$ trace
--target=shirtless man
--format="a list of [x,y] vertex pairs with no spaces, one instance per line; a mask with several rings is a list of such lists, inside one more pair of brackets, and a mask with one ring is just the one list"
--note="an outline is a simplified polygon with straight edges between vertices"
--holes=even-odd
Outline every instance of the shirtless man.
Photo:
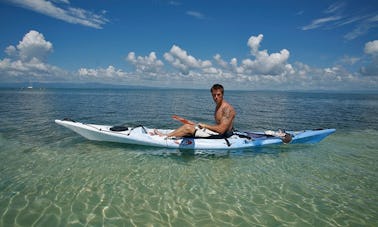
[[211,93],[214,101],[216,105],[214,116],[216,124],[210,125],[202,123],[198,123],[197,125],[192,122],[188,122],[188,124],[184,124],[180,127],[172,132],[168,134],[164,134],[155,129],[155,133],[161,136],[174,137],[192,136],[199,137],[221,136],[228,137],[232,135],[233,125],[233,121],[235,117],[236,113],[233,107],[227,102],[223,98],[224,93],[224,89],[222,85],[218,84],[214,84],[211,89]]

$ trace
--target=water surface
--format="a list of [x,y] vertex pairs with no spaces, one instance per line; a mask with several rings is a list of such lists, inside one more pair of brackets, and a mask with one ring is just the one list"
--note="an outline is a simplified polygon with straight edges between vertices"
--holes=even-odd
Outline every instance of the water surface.
[[35,89],[31,90],[1,89],[0,97],[0,226],[184,226],[376,226],[378,222],[378,168],[376,164],[378,160],[378,95],[372,94],[226,91],[225,97],[235,108],[238,113],[235,126],[241,130],[336,128],[337,132],[316,145],[287,145],[232,151],[194,153],[185,151],[89,141],[54,123],[54,119],[68,117],[87,123],[145,125],[149,127],[170,128],[180,125],[169,117],[177,114],[196,121],[211,122],[214,106],[209,92],[201,90],[65,89]]

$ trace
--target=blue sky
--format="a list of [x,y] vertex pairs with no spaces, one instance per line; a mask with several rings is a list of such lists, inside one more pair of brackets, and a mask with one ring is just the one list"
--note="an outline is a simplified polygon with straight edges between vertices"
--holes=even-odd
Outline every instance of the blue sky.
[[90,82],[123,85],[140,85],[185,88],[208,88],[214,83],[223,83],[226,88],[256,90],[264,89],[297,90],[378,90],[378,2],[374,0],[346,1],[271,1],[214,1],[152,0],[130,1],[113,0],[105,1],[96,0],[86,1],[64,0],[0,0],[0,84],[21,82],[66,83],[86,83]]

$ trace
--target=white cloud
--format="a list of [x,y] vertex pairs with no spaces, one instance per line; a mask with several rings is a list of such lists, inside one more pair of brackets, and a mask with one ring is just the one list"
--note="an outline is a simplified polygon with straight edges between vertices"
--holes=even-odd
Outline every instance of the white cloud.
[[120,69],[117,69],[113,66],[111,65],[106,68],[93,69],[81,68],[78,71],[78,75],[86,79],[98,79],[102,80],[104,79],[108,80],[109,79],[127,78],[129,75],[125,72]]
[[205,17],[202,13],[195,11],[187,11],[186,14],[190,16],[195,17],[197,19],[205,19]]
[[[159,59],[155,52],[151,52],[146,56],[138,56],[133,52],[129,52],[125,59],[129,63],[135,67],[135,69],[127,71],[113,65],[102,68],[90,68],[82,67],[72,73],[47,63],[47,56],[52,52],[53,44],[45,39],[43,35],[36,31],[29,31],[17,45],[9,45],[4,52],[9,56],[0,60],[0,81],[4,83],[9,82],[27,82],[31,81],[50,82],[92,82],[118,84],[159,86],[190,87],[207,88],[210,83],[223,83],[233,89],[321,89],[351,89],[355,88],[362,89],[378,89],[378,44],[377,40],[366,43],[365,48],[365,55],[360,57],[345,57],[334,65],[323,68],[316,68],[300,62],[289,63],[290,52],[286,49],[271,54],[266,50],[260,50],[263,38],[262,34],[250,37],[247,42],[251,56],[241,60],[233,57],[228,60],[223,60],[220,54],[215,54],[211,60],[200,60],[175,44],[168,52],[164,53],[164,59]],[[346,69],[352,65],[361,70],[352,72]]]
[[346,5],[345,4],[344,2],[337,2],[332,4],[323,12],[326,13],[333,13],[337,12],[336,13],[344,9]]
[[258,36],[251,36],[248,40],[247,45],[251,48],[250,52],[254,59],[247,58],[242,60],[239,66],[237,58],[232,58],[229,63],[222,59],[220,55],[218,54],[214,56],[215,61],[225,70],[231,72],[235,74],[244,74],[244,77],[252,76],[257,75],[272,75],[270,76],[284,75],[290,73],[294,73],[293,67],[289,64],[287,62],[290,56],[290,52],[286,49],[282,49],[279,53],[275,53],[269,54],[267,50],[259,50],[261,43],[263,39],[263,35],[259,34]]
[[347,7],[347,3],[343,2],[337,2],[330,5],[327,9],[322,12],[326,14],[326,16],[315,19],[309,24],[301,27],[302,30],[309,30],[316,29],[320,28],[333,29],[341,27],[348,25],[350,30],[342,37],[347,40],[352,40],[364,35],[368,33],[372,29],[378,26],[378,16],[375,12],[371,13],[363,12],[358,12],[354,9],[349,9],[348,13],[344,12]]
[[49,54],[53,51],[53,46],[51,42],[45,40],[43,34],[33,30],[29,31],[24,37],[22,41],[21,40],[15,49],[13,46],[9,46],[6,51],[12,50],[13,54],[17,54],[22,60],[27,61],[33,59],[31,58],[36,58],[43,61],[47,56]]
[[329,16],[331,17],[326,17],[313,20],[310,24],[302,27],[302,30],[309,30],[321,27],[327,25],[327,23],[340,20],[343,17],[337,16]]
[[300,28],[303,30],[309,30],[319,28],[321,27],[328,26],[333,22],[336,24],[342,19],[341,13],[345,7],[345,3],[341,2],[338,2],[331,4],[327,9],[322,12],[328,15],[327,16],[316,19],[315,19],[309,24]]
[[187,53],[186,51],[175,45],[173,45],[170,51],[164,54],[164,56],[165,60],[169,62],[174,68],[178,69],[181,73],[185,75],[189,74],[190,69],[191,70],[200,69],[204,70],[204,69],[212,67],[212,63],[208,60],[204,61],[198,60],[194,57],[188,54]]
[[53,2],[62,3],[69,4],[70,3],[69,0],[52,0]]
[[[14,4],[22,7],[26,9],[34,11],[69,23],[78,24],[99,29],[109,21],[105,17],[105,11],[103,11],[99,14],[94,13],[90,11],[84,9],[71,7],[69,0],[62,0],[53,2],[45,0],[7,0]],[[65,3],[62,5],[59,3]],[[60,4],[59,6],[56,4]]]
[[169,1],[168,4],[174,6],[178,6],[182,5],[182,3],[178,1]]
[[12,46],[8,46],[5,51],[6,54],[11,57],[16,57],[17,55],[17,50],[15,46],[11,45]]
[[355,19],[353,22],[356,22],[355,28],[351,31],[344,35],[344,38],[347,40],[352,40],[366,34],[372,29],[376,27],[378,27],[378,15],[374,14],[361,16]]
[[134,52],[130,52],[127,57],[126,60],[131,63],[136,67],[136,71],[139,73],[155,73],[159,72],[164,65],[164,63],[160,60],[158,60],[155,52],[151,52],[148,56],[142,57],[140,56],[136,57]]
[[360,70],[360,73],[364,76],[371,76],[378,77],[378,40],[374,40],[374,41],[367,42],[365,45],[364,51],[368,56],[368,63],[362,66]]
[[284,49],[278,53],[274,53],[269,55],[267,51],[266,50],[262,51],[259,51],[257,55],[255,60],[247,59],[243,60],[242,65],[244,69],[251,71],[251,73],[259,73],[267,75],[276,75],[280,74],[285,70],[286,66],[286,62],[288,59],[290,54],[288,50]]
[[373,55],[377,55],[378,53],[378,40],[374,40],[374,41],[369,42],[365,44],[364,52],[367,54]]
[[53,51],[53,46],[51,42],[45,40],[44,35],[34,30],[31,30],[26,34],[16,47],[12,45],[8,46],[5,51],[9,57],[18,58],[24,61],[29,61],[35,58],[43,62],[49,54]]
[[41,79],[41,78],[50,80],[57,77],[67,76],[67,73],[55,66],[50,65],[46,63],[46,59],[48,55],[52,52],[53,46],[51,42],[45,40],[44,35],[34,30],[30,30],[22,39],[17,46],[10,45],[5,49],[5,53],[10,57],[0,60],[0,73],[9,80],[28,80],[32,77]]
[[353,65],[360,61],[360,58],[357,57],[345,56],[343,58],[339,60],[339,63],[349,65]]
[[228,66],[227,62],[226,62],[223,60],[222,59],[220,54],[216,54],[214,57],[214,58],[218,65],[219,65],[223,68],[227,68]]
[[260,34],[256,37],[257,36],[251,36],[248,41],[247,45],[251,48],[251,54],[256,55],[260,46],[260,44],[263,38],[263,36],[264,35]]
[[[263,35],[251,36],[248,40],[247,44],[250,49],[252,58],[241,59],[240,64],[237,58],[233,58],[228,62],[223,59],[220,54],[216,54],[213,58],[218,67],[214,67],[211,61],[207,60],[201,60],[189,54],[181,48],[175,45],[171,49],[170,51],[164,54],[164,59],[182,74],[185,75],[185,80],[190,80],[194,83],[209,81],[222,81],[229,84],[233,84],[238,88],[263,89],[271,89],[275,87],[290,89],[313,89],[317,88],[326,89],[333,89],[339,87],[341,83],[346,88],[352,88],[359,80],[358,74],[349,73],[345,68],[339,66],[329,67],[324,69],[314,68],[304,64],[296,63],[294,66],[288,63],[290,52],[286,49],[282,49],[280,52],[269,54],[267,50],[260,50],[261,43],[263,39]],[[166,71],[162,69],[161,73],[169,77],[172,81],[183,80],[183,78]],[[342,63],[354,64],[360,59],[349,57],[347,60],[345,57]],[[135,54],[133,52],[129,59],[136,59]]]
[[36,58],[33,58],[29,61],[17,60],[13,60],[8,58],[0,59],[0,75],[1,81],[6,82],[18,82],[39,81],[46,82],[51,81],[63,81],[67,80],[72,79],[70,74],[63,70],[58,67],[51,65],[45,63]]

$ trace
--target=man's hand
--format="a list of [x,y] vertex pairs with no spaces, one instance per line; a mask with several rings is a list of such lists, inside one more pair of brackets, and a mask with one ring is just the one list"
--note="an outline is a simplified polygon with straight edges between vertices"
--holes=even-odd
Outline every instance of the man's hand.
[[202,123],[199,123],[197,124],[200,129],[205,128],[206,128],[206,124]]

